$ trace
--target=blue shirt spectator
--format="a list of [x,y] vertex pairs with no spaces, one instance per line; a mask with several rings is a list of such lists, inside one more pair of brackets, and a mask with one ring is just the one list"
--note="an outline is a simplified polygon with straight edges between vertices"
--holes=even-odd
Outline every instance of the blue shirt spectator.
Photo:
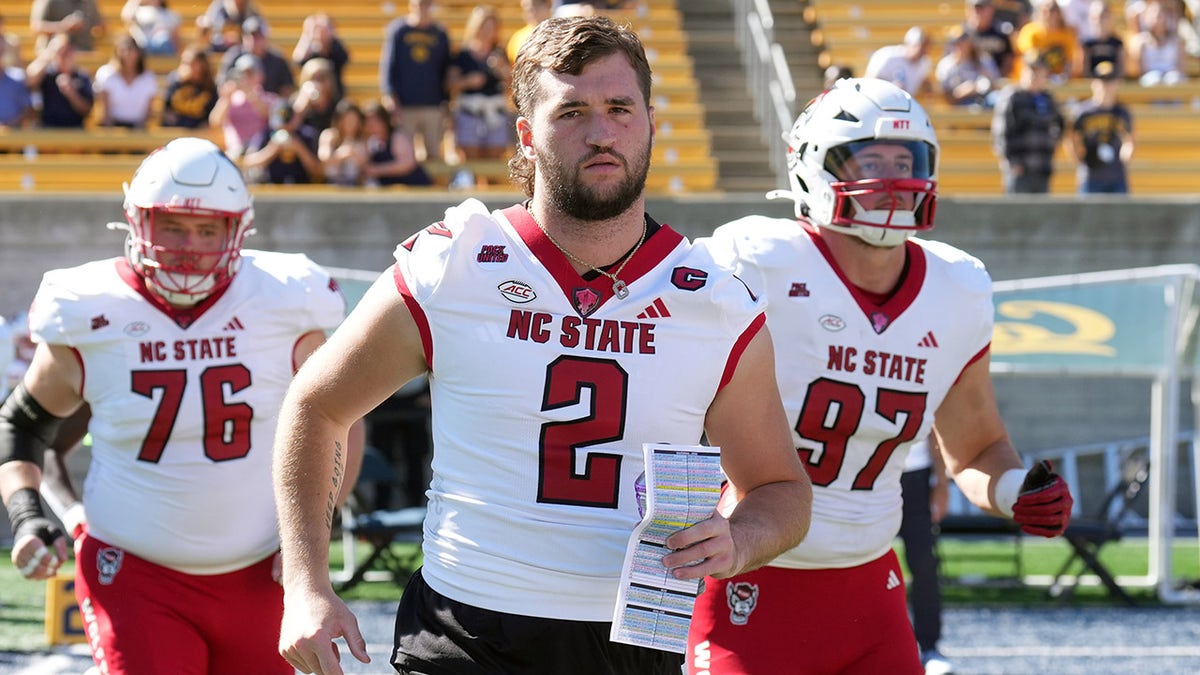
[[31,112],[31,98],[25,82],[25,73],[19,68],[8,67],[0,70],[0,127],[14,127],[21,126]]

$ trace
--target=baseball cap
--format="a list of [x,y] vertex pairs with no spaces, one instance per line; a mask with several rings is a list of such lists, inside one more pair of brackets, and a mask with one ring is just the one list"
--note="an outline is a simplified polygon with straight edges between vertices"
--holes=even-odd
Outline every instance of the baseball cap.
[[246,53],[237,57],[232,67],[232,71],[239,75],[253,71],[262,71],[262,62],[253,54]]
[[266,36],[268,32],[267,24],[259,17],[255,16],[251,16],[244,20],[241,27],[243,35],[259,35]]
[[909,45],[918,45],[927,40],[924,30],[917,26],[912,26],[905,34],[903,41],[904,44]]
[[967,6],[974,7],[983,6],[987,6],[991,5],[991,0],[966,0]]

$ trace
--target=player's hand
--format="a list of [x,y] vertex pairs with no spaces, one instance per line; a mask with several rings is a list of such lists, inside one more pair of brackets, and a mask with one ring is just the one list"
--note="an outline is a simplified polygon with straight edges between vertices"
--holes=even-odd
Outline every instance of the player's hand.
[[55,577],[59,568],[68,558],[68,539],[59,526],[47,517],[41,516],[23,521],[14,534],[14,544],[11,554],[11,560],[16,569],[27,579],[45,579]]
[[663,563],[676,579],[703,579],[706,575],[720,579],[732,577],[740,568],[735,545],[728,520],[718,513],[714,513],[711,517],[673,534],[667,538],[666,543],[672,552],[663,557]]
[[1062,534],[1069,523],[1073,501],[1068,485],[1059,475],[1053,472],[1051,464],[1044,460],[1034,465],[1026,475],[1018,498],[1013,507],[1013,520],[1021,525],[1021,530],[1028,534],[1046,537],[1054,537]]
[[302,673],[312,673],[318,675],[344,675],[340,662],[340,655],[335,639],[340,637],[344,639],[352,655],[362,663],[370,663],[365,640],[362,636],[355,617],[348,607],[333,591],[331,587],[323,589],[296,589],[285,591],[285,605],[280,637],[279,652],[288,662]]

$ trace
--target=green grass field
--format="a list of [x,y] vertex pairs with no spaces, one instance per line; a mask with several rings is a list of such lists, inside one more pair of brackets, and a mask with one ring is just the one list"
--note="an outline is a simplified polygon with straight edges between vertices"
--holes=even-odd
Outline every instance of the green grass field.
[[[1047,597],[1046,587],[1015,584],[1018,562],[1022,575],[1053,575],[1070,554],[1066,542],[1022,538],[1019,551],[1011,540],[970,541],[946,538],[940,543],[943,575],[948,582],[942,591],[946,604],[1010,604],[1033,605],[1063,602]],[[0,651],[39,651],[47,648],[43,627],[45,584],[24,581],[12,566],[8,549],[0,551],[0,646]],[[1147,549],[1145,540],[1129,538],[1104,547],[1100,557],[1114,574],[1120,576],[1138,576],[1147,574]],[[1195,539],[1175,540],[1172,562],[1176,577],[1189,580],[1200,578],[1200,546]],[[360,583],[342,595],[346,600],[398,601],[402,588],[390,582]],[[1083,585],[1069,602],[1079,605],[1100,605],[1113,603],[1102,586]],[[1152,605],[1158,603],[1151,589],[1129,589],[1140,604]],[[331,545],[331,569],[340,570],[343,562],[341,544]],[[402,553],[410,552],[418,559],[411,547],[405,552],[398,543],[395,548]],[[367,553],[365,546],[359,550],[359,560],[364,559]]]

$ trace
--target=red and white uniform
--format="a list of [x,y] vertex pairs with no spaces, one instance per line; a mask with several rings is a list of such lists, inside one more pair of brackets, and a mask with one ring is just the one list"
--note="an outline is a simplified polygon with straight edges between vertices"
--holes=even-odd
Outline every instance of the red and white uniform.
[[639,520],[633,483],[643,469],[642,442],[699,443],[708,406],[763,323],[762,307],[741,282],[665,225],[650,236],[620,273],[630,296],[617,300],[608,277],[584,281],[520,206],[490,213],[476,200],[448,209],[445,220],[422,231],[396,249],[395,282],[420,327],[430,372],[435,452],[424,543],[424,578],[434,590],[457,601],[495,611],[550,618],[589,621],[611,621],[622,560],[632,530]]
[[764,293],[776,354],[776,369],[784,405],[793,427],[793,438],[814,483],[812,527],[802,544],[771,562],[773,566],[799,568],[852,567],[875,559],[890,549],[901,520],[900,477],[910,445],[930,433],[935,412],[963,370],[987,351],[992,334],[993,310],[990,278],[978,260],[946,244],[912,238],[906,244],[909,262],[902,285],[881,307],[874,304],[840,275],[822,241],[805,225],[794,220],[748,217],[719,228],[705,246],[732,263],[754,291]]
[[279,545],[270,475],[273,437],[278,409],[294,372],[293,349],[302,334],[335,327],[344,316],[344,299],[330,277],[304,255],[243,251],[240,270],[225,289],[188,311],[172,310],[149,292],[122,257],[46,273],[29,315],[33,340],[73,348],[83,368],[82,396],[91,406],[92,457],[82,493],[91,536],[157,564],[186,573],[212,575],[244,568],[274,553]]
[[[811,529],[802,543],[773,560],[769,567],[725,582],[710,580],[705,595],[698,604],[691,637],[694,660],[698,647],[713,673],[773,672],[786,666],[800,672],[907,672],[901,664],[920,669],[905,606],[901,572],[891,548],[902,518],[901,477],[910,445],[928,436],[938,407],[965,368],[988,352],[993,324],[991,280],[980,261],[949,245],[912,238],[906,242],[907,270],[896,292],[880,305],[846,280],[813,227],[800,221],[753,216],[719,227],[711,238],[696,243],[733,268],[755,292],[764,294],[776,357],[776,373],[797,448],[814,484]],[[797,649],[796,639],[817,650]],[[844,589],[827,595],[819,589]]]

